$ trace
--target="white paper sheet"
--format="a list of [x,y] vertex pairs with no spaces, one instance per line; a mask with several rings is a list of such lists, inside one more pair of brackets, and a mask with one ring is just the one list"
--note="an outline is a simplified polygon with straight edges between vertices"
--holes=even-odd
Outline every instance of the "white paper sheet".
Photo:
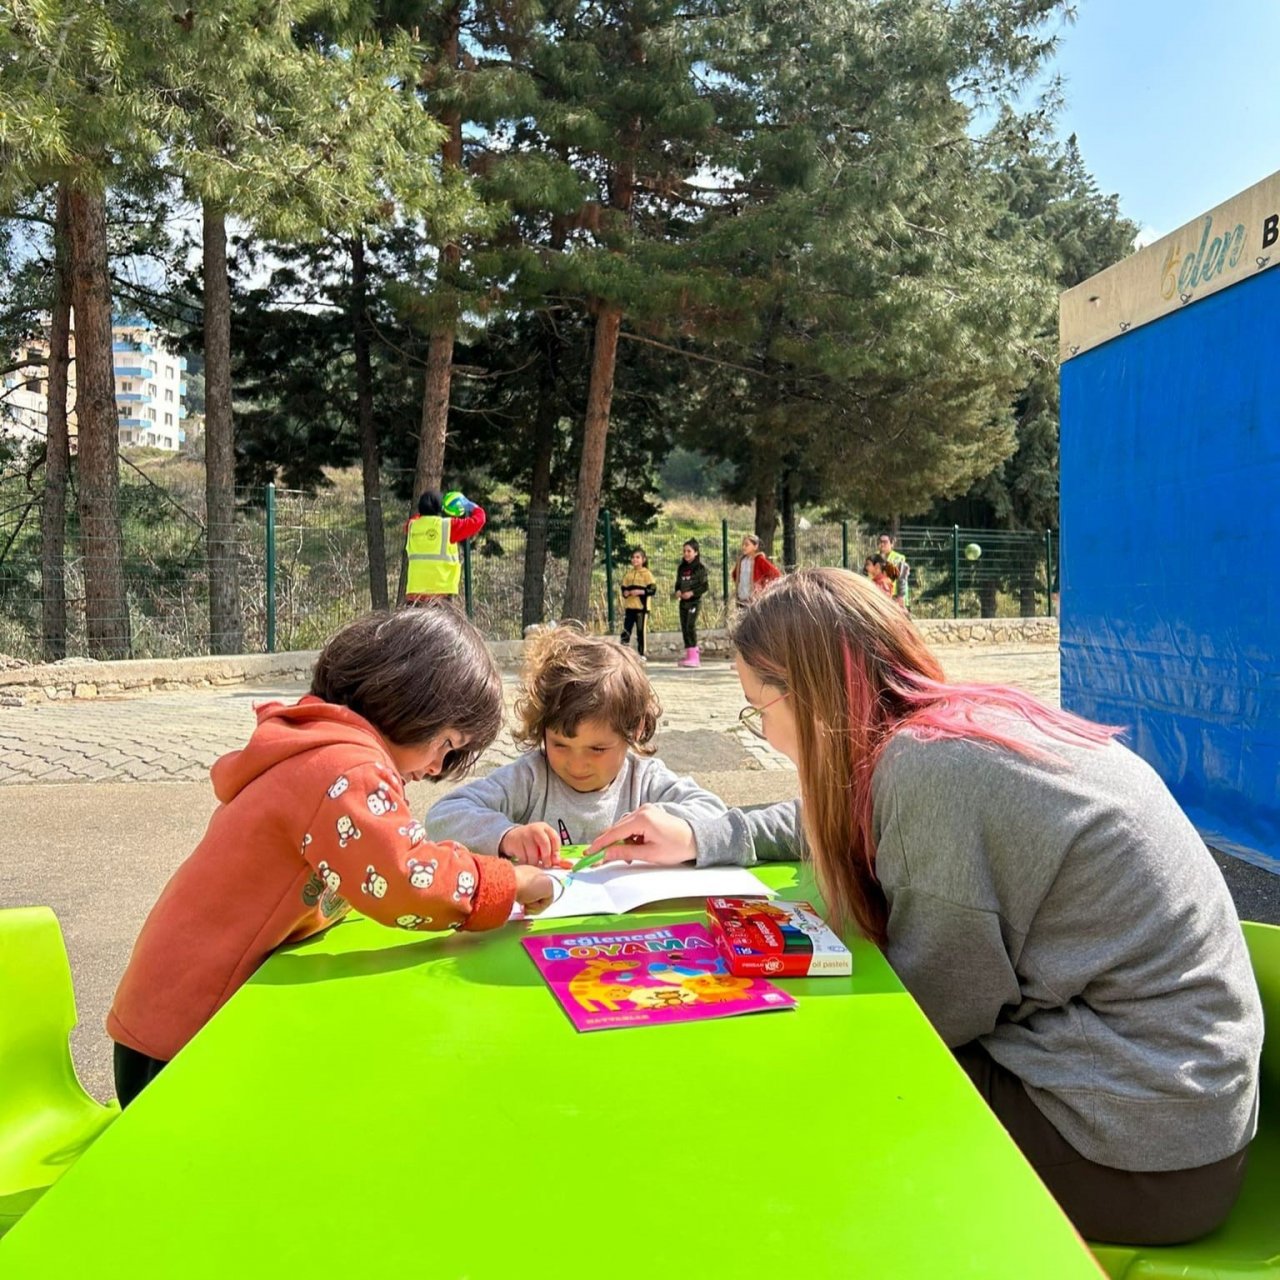
[[681,898],[775,896],[775,892],[745,868],[722,867],[706,868],[611,864],[570,875],[565,870],[548,872],[565,887],[554,903],[536,917],[542,919],[625,913],[648,903]]

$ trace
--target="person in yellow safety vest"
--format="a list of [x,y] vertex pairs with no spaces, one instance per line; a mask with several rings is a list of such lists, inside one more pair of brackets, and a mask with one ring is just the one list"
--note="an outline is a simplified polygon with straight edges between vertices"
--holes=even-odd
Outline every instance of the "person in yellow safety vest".
[[483,508],[456,492],[448,494],[444,500],[438,491],[426,490],[418,500],[418,514],[405,523],[407,571],[405,604],[416,605],[442,597],[457,597],[462,571],[457,545],[478,533],[485,526],[486,514]]
[[910,566],[905,556],[894,549],[895,537],[888,533],[882,533],[878,539],[879,553],[896,572],[896,577],[893,581],[892,597],[898,601],[906,611],[910,609]]

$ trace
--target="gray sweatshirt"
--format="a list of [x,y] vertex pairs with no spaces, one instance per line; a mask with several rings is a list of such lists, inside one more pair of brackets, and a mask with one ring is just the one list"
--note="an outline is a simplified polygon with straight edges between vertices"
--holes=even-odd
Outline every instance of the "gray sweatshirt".
[[[965,740],[922,741],[904,732],[889,744],[872,778],[877,872],[889,906],[887,959],[949,1047],[977,1039],[994,1059],[1022,1080],[1032,1100],[1072,1146],[1097,1163],[1128,1170],[1157,1171],[1198,1167],[1240,1151],[1255,1131],[1263,1016],[1238,918],[1221,874],[1194,828],[1151,767],[1118,743],[1094,749],[1062,744],[1015,719],[1000,726],[1063,761],[1057,765]],[[773,838],[786,840],[778,824],[796,816],[792,806],[775,806]]]
[[1118,742],[1094,749],[1065,745],[1012,718],[1000,725],[1063,762],[1055,764],[969,741],[923,741],[901,732],[885,750],[872,781],[877,873],[889,905],[887,959],[948,1045],[977,1039],[994,1059],[1021,1079],[1030,1097],[1073,1148],[1098,1164],[1133,1170],[1191,1169],[1239,1152],[1256,1128],[1262,1009],[1235,907],[1210,853],[1152,768]]
[[[797,858],[796,821],[789,812],[730,816],[723,802],[688,778],[675,775],[659,759],[628,753],[621,771],[609,787],[587,794],[570,788],[549,769],[543,751],[534,750],[482,778],[473,779],[436,802],[427,815],[426,826],[432,840],[453,839],[477,853],[495,855],[505,833],[514,826],[541,821],[555,828],[562,822],[573,843],[587,843],[640,805],[651,802],[688,821],[694,831],[699,865],[748,865],[757,858]],[[749,820],[758,840],[759,855],[753,851],[756,840],[743,839]]]

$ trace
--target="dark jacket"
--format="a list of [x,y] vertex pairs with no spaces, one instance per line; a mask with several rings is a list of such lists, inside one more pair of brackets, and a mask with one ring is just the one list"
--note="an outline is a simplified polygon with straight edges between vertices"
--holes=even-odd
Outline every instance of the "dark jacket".
[[677,568],[676,581],[674,590],[678,593],[684,591],[693,591],[693,601],[699,600],[709,589],[707,570],[698,556],[691,562],[680,561]]

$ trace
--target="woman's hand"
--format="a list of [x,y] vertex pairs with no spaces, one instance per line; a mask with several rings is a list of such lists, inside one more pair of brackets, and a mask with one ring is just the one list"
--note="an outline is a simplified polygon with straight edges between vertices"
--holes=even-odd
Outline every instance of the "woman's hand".
[[588,854],[614,842],[628,841],[606,851],[604,862],[639,861],[664,865],[675,865],[696,860],[697,852],[693,832],[689,823],[656,805],[645,804],[610,827],[594,840],[588,850]]
[[535,867],[524,865],[519,865],[514,868],[516,891],[516,901],[523,907],[526,914],[536,914],[551,904],[555,896],[555,883],[551,877]]
[[503,835],[498,848],[499,853],[519,863],[542,867],[557,866],[561,864],[559,853],[561,842],[558,832],[545,822],[536,822],[512,827]]

